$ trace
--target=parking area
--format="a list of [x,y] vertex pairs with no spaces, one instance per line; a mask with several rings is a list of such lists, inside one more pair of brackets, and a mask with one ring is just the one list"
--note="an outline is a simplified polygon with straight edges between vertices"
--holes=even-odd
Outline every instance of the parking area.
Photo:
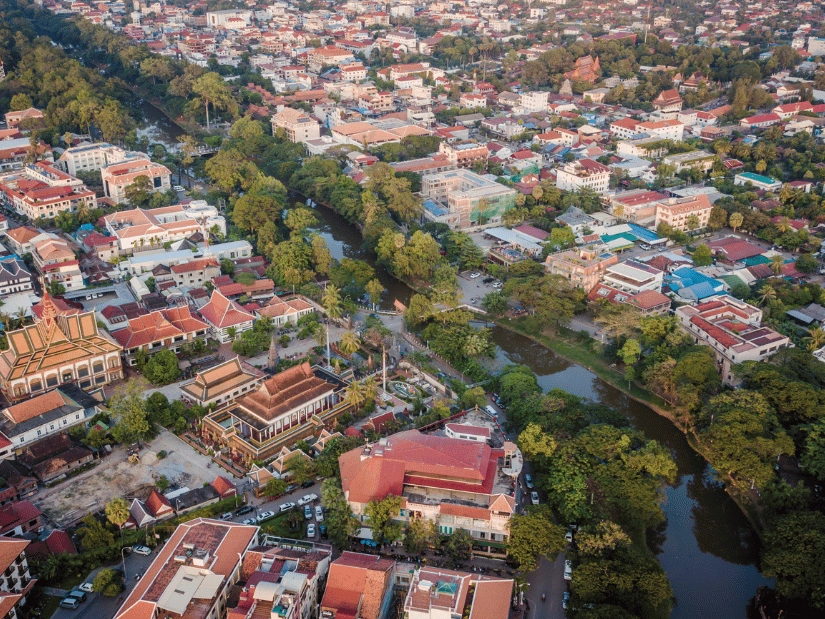
[[[140,462],[133,464],[127,461],[126,448],[119,448],[93,469],[55,487],[40,492],[34,502],[50,520],[59,526],[64,526],[75,521],[87,513],[102,509],[111,498],[117,496],[134,497],[146,497],[160,476],[164,476],[172,483],[182,487],[197,488],[212,480],[223,471],[214,465],[207,467],[211,459],[197,452],[170,432],[164,431],[159,437],[140,450]],[[164,450],[167,455],[160,460],[156,454]]]
[[[84,295],[76,298],[70,295],[74,301],[81,303],[86,311],[92,310],[99,311],[108,306],[112,305],[119,306],[136,301],[127,282],[119,282],[111,285],[113,291],[104,293],[100,296],[96,298],[87,300]],[[88,295],[95,294],[95,289],[91,289],[84,291]]]
[[486,295],[495,290],[495,285],[498,280],[493,279],[481,270],[467,271],[461,272],[458,279],[463,293],[463,302],[472,305],[480,307],[481,303]]

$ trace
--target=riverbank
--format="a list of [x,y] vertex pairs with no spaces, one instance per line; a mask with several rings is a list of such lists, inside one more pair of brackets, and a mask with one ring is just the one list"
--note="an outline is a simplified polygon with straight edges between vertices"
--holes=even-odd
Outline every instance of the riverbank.
[[[680,424],[672,411],[672,405],[656,394],[632,382],[628,383],[623,374],[588,346],[596,341],[588,336],[586,342],[580,334],[563,328],[559,331],[545,331],[539,334],[525,327],[525,320],[499,319],[484,316],[485,321],[491,322],[504,329],[515,332],[537,343],[563,358],[584,367],[617,390],[635,401],[645,405],[662,417],[666,419],[680,432],[684,435],[690,447],[713,467],[711,459],[694,432]],[[714,469],[718,479],[723,483],[727,494],[734,501],[760,538],[764,528],[755,492],[750,493],[742,491],[728,476]]]

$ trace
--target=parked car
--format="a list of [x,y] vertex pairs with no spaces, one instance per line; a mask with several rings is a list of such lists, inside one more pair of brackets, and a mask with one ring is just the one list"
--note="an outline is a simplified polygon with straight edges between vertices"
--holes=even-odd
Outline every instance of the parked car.
[[242,524],[247,525],[255,525],[257,521],[256,522],[255,518],[250,518],[243,520]]
[[530,474],[525,474],[525,482],[526,486],[530,489],[534,489],[534,485],[532,477]]
[[93,584],[91,583],[84,582],[78,586],[78,589],[87,593],[91,593],[94,591]]
[[150,555],[152,551],[149,547],[141,545],[136,545],[132,548],[134,553],[139,555],[146,556]]
[[480,273],[476,272],[469,274],[470,279],[475,279],[479,277],[480,277]]
[[257,520],[258,522],[262,522],[276,515],[273,511],[266,511],[261,513],[257,516]]
[[315,524],[312,523],[307,526],[307,532],[306,536],[309,538],[314,538],[316,534],[316,528]]
[[489,284],[495,282],[495,278],[491,277],[486,277],[481,281],[485,284]]
[[322,538],[326,539],[327,537],[327,525],[323,524],[319,525],[319,531]]
[[298,485],[296,485],[292,484],[294,485],[289,485],[285,490],[285,494],[288,494],[294,492],[297,488],[298,490]]
[[569,591],[565,591],[563,594],[563,609],[567,609],[569,604],[570,595],[571,595]]
[[241,516],[252,512],[255,509],[251,506],[247,505],[240,508],[235,511],[235,515],[237,516]]
[[572,543],[573,541],[573,536],[572,531],[567,531],[565,535],[566,540],[568,543]]
[[280,510],[281,512],[285,512],[295,507],[295,503],[291,502],[286,502],[288,503],[285,503],[280,506]]
[[222,514],[220,518],[222,520],[226,521],[231,520],[234,516],[233,512],[227,512],[223,514]]
[[76,598],[80,602],[85,602],[87,596],[85,592],[79,589],[74,589],[68,593],[67,597],[72,597]]
[[301,506],[306,505],[314,501],[319,497],[315,494],[306,494],[302,498],[298,500],[298,505]]
[[179,192],[184,192],[185,190],[185,188],[183,186],[179,185],[175,185],[173,188],[174,191]]
[[531,503],[534,505],[538,505],[539,503],[539,496],[537,492],[533,491],[530,495],[531,499]]
[[570,560],[565,560],[564,577],[565,580],[572,580],[572,564]]
[[304,508],[304,515],[305,519],[310,520],[312,519],[313,515],[312,509],[309,505],[305,505]]
[[314,512],[315,510],[315,513],[316,519],[319,523],[324,521],[324,515],[323,508],[320,506],[316,506]]
[[76,598],[67,596],[60,601],[59,606],[63,608],[72,609],[72,610],[77,609],[80,603]]
[[313,480],[310,480],[306,481],[301,484],[301,488],[305,488],[303,489],[309,488],[313,486],[315,482]]

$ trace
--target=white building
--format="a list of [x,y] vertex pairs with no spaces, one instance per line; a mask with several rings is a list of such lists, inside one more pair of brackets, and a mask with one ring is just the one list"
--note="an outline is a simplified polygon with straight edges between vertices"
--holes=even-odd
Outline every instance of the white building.
[[608,191],[611,172],[610,168],[591,159],[583,159],[567,163],[558,171],[556,184],[559,189],[571,191],[577,191],[581,189],[587,189],[602,194]]
[[285,108],[273,116],[271,120],[273,135],[275,135],[278,129],[283,129],[286,134],[288,140],[294,143],[305,143],[306,141],[320,138],[320,125],[318,122],[302,111],[290,108]]
[[609,286],[633,294],[637,294],[643,291],[651,290],[657,292],[661,290],[664,274],[661,270],[633,260],[609,266],[604,273],[603,282]]
[[120,162],[130,159],[147,159],[145,154],[128,151],[120,147],[106,143],[97,143],[93,144],[84,144],[66,149],[55,163],[56,167],[71,175],[76,176],[78,172],[87,172],[98,171],[111,164]]
[[521,94],[519,104],[521,109],[526,113],[537,112],[546,112],[548,109],[548,102],[549,92],[544,92],[535,91],[531,92],[526,92]]

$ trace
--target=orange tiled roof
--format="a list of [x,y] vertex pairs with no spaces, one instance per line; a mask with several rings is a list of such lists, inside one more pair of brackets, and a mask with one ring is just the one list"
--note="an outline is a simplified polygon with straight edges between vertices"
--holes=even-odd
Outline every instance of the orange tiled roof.
[[200,309],[200,313],[203,318],[213,326],[217,328],[224,328],[234,326],[254,320],[254,316],[242,308],[236,303],[223,296],[218,290],[213,291],[209,302]]
[[315,375],[309,363],[305,362],[279,373],[265,381],[258,390],[241,397],[238,401],[238,405],[263,420],[270,421],[298,407],[303,403],[314,400],[327,392],[331,393],[334,389],[333,385]]

